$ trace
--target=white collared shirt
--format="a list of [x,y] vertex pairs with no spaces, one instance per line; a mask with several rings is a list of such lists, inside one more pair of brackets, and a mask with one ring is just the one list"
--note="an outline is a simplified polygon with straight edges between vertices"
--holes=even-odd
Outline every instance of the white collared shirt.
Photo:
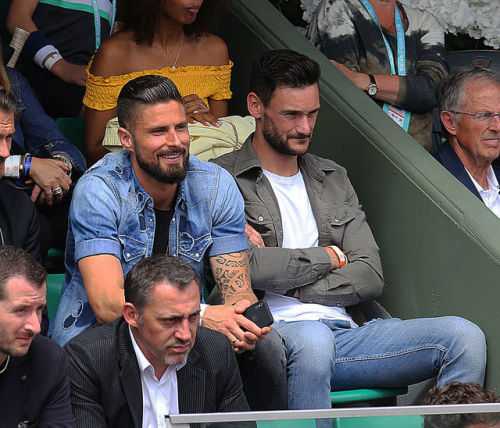
[[493,170],[492,166],[490,165],[487,171],[486,177],[488,184],[488,189],[483,189],[482,187],[466,169],[467,172],[477,190],[486,206],[498,217],[500,218],[500,190],[498,181]]
[[186,364],[169,365],[159,381],[156,377],[153,367],[138,345],[129,326],[129,331],[133,346],[136,356],[140,371],[142,387],[143,411],[142,428],[166,428],[165,415],[179,414],[178,403],[178,388],[176,372]]

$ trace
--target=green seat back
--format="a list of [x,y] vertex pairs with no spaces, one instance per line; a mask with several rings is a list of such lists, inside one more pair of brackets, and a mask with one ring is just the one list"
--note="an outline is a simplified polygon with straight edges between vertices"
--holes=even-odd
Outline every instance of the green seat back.
[[341,418],[336,421],[336,428],[421,428],[423,425],[423,417],[420,415],[405,415],[403,416],[384,416],[370,417],[348,418]]
[[58,118],[56,122],[66,138],[75,146],[85,155],[85,143],[84,118]]
[[56,314],[61,295],[61,289],[65,274],[48,274],[47,277],[47,298],[46,296],[49,318],[51,321]]
[[380,388],[360,389],[337,391],[333,391],[331,394],[331,400],[332,404],[337,404],[350,403],[362,401],[368,401],[394,397],[408,393],[408,389],[406,388]]

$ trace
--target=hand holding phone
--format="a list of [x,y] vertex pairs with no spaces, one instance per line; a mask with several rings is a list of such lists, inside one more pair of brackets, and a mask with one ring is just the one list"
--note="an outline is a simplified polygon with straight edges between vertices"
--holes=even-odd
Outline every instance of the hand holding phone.
[[250,306],[241,314],[251,321],[255,323],[258,327],[262,328],[271,325],[274,321],[274,319],[267,303],[265,300],[260,300]]

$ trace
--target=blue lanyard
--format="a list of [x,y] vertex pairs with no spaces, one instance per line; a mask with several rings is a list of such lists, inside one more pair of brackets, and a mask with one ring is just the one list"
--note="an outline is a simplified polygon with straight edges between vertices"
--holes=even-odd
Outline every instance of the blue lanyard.
[[[406,65],[405,61],[406,53],[404,29],[398,9],[396,4],[395,9],[395,21],[397,40],[398,75],[402,76],[406,76]],[[368,13],[379,29],[387,50],[391,68],[391,74],[396,76],[396,72],[393,53],[380,25],[374,10],[368,0],[360,0]]]
[[[97,0],[92,0],[93,12],[94,16],[95,34],[95,46],[96,52],[99,47],[101,42],[101,25],[99,9],[97,2]],[[112,0],[112,7],[110,15],[110,34],[112,32],[116,14],[116,0]]]

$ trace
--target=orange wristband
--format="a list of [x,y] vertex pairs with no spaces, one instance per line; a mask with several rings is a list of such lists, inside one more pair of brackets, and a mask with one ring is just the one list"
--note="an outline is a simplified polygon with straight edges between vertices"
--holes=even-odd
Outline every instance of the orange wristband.
[[329,246],[335,253],[339,261],[339,265],[338,268],[340,268],[346,265],[348,261],[347,257],[346,256],[339,247],[335,246],[336,245],[333,245]]

